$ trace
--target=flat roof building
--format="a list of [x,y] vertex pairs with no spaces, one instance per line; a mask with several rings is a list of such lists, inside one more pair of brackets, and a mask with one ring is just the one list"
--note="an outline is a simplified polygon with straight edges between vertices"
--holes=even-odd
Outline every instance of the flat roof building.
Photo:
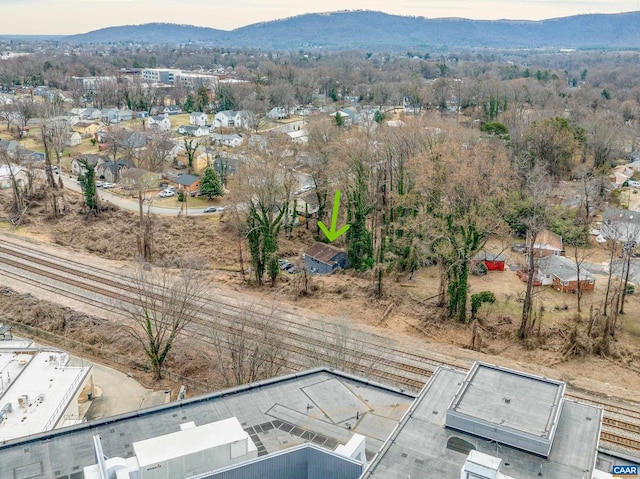
[[[594,474],[602,417],[602,408],[564,399],[564,383],[477,362],[469,373],[442,367],[437,370],[373,462],[362,477],[366,479],[445,478],[471,477],[476,478],[505,476],[520,479],[548,478],[577,479],[591,478]],[[480,465],[488,471],[494,471],[494,475],[460,475],[464,467],[470,472],[474,467],[466,461]],[[490,462],[486,456],[493,456]]]
[[[468,373],[445,367],[438,368],[419,396],[332,370],[317,369],[184,400],[14,440],[0,444],[0,477],[72,479],[93,479],[97,462],[106,457],[104,467],[121,467],[119,478],[193,477],[199,479],[325,479],[400,479],[447,478],[476,479],[579,479],[612,478],[610,474],[596,469],[602,414],[601,408],[565,398],[565,383],[483,363],[476,363]],[[185,458],[203,463],[224,449],[224,460],[215,463],[223,468],[201,473],[203,469],[189,468]],[[241,464],[223,463],[239,453],[248,455]],[[168,470],[183,472],[163,476]],[[123,475],[127,466],[134,475]]]
[[37,434],[0,443],[0,478],[13,477],[68,479],[83,479],[83,467],[96,465],[96,455],[92,437],[99,435],[104,455],[109,458],[133,458],[137,452],[134,445],[152,438],[178,432],[182,424],[193,422],[197,427],[235,416],[256,447],[259,458],[294,446],[311,443],[324,449],[334,450],[340,445],[346,445],[356,432],[366,438],[366,459],[372,459],[414,400],[416,395],[343,373],[321,369],[316,369],[300,373],[255,383],[146,409],[76,425],[57,431]]
[[44,432],[81,421],[78,405],[82,392],[91,379],[91,366],[69,367],[69,354],[63,351],[52,349],[15,349],[3,347],[13,345],[14,341],[1,341],[0,349],[0,444],[21,437]]

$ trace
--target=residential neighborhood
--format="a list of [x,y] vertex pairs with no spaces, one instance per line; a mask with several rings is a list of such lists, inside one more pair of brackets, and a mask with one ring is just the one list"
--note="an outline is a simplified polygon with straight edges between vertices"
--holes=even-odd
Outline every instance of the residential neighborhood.
[[[599,47],[600,30],[589,47],[572,48],[577,32],[557,32],[557,45],[541,47],[528,41],[489,48],[467,44],[484,25],[456,19],[457,40],[449,45],[407,43],[421,32],[404,28],[416,19],[396,16],[394,27],[375,31],[380,41],[406,35],[387,44],[359,41],[382,12],[345,10],[264,23],[253,35],[278,27],[280,48],[225,43],[238,32],[170,23],[121,26],[70,36],[0,37],[0,207],[2,212],[0,279],[0,477],[95,478],[220,477],[336,477],[352,479],[441,477],[610,479],[639,462],[640,377],[640,88],[635,47]],[[46,383],[53,368],[69,381],[61,395],[28,389],[21,371],[30,371]],[[535,39],[560,19],[524,21]],[[97,23],[122,6],[86,8]],[[32,350],[28,337],[61,351],[43,355]],[[72,377],[76,366],[90,360],[98,373]],[[124,17],[134,22],[138,6],[130,4]],[[310,41],[317,27],[322,24],[323,41]],[[126,396],[128,410],[113,409]],[[502,21],[491,20],[498,36]],[[62,443],[73,452],[58,454]]]

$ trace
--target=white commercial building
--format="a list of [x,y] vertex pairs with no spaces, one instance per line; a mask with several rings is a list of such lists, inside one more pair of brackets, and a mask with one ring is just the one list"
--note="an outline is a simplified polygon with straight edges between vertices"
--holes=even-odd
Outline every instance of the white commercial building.
[[9,440],[44,432],[60,427],[82,422],[79,412],[79,401],[84,390],[86,395],[90,391],[92,379],[91,366],[69,367],[69,353],[55,349],[17,348],[14,341],[0,341],[0,445]]

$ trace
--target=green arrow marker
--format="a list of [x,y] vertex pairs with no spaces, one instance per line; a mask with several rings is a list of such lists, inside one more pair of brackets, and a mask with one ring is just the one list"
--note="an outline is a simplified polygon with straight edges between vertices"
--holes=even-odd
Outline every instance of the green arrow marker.
[[350,225],[348,224],[336,231],[339,211],[340,201],[340,191],[336,191],[335,194],[333,206],[331,224],[331,228],[329,229],[324,225],[322,221],[318,221],[318,225],[325,235],[330,242],[334,241],[342,235],[349,229]]

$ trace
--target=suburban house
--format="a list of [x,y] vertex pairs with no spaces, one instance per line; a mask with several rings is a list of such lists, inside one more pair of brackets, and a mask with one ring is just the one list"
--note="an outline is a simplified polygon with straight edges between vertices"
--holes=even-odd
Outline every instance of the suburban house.
[[185,192],[189,193],[197,191],[200,189],[201,179],[197,176],[189,174],[181,174],[173,181],[178,185],[178,189]]
[[45,155],[44,153],[31,150],[24,148],[20,148],[16,153],[15,158],[20,160],[23,163],[21,164],[32,163],[34,166],[45,160]]
[[222,146],[237,147],[243,144],[243,138],[237,134],[226,134],[212,133],[210,137],[212,144]]
[[267,117],[273,120],[278,120],[285,119],[289,117],[289,115],[286,108],[282,107],[274,107],[267,113]]
[[505,258],[504,254],[496,254],[484,251],[483,251],[474,256],[472,262],[472,266],[483,262],[489,271],[503,271],[506,269]]
[[79,156],[72,159],[71,164],[71,170],[74,175],[78,175],[86,173],[86,168],[82,164],[82,160],[86,160],[89,165],[95,167],[101,162],[110,161],[109,157],[104,155],[94,154],[84,154],[86,155]]
[[623,209],[610,208],[606,207],[603,213],[601,229],[601,234],[604,238],[625,243],[631,242],[636,244],[640,243],[640,212]]
[[190,125],[204,126],[208,124],[208,116],[206,113],[200,112],[192,112],[190,115]]
[[338,116],[340,116],[343,120],[345,126],[348,126],[352,123],[351,118],[348,113],[342,111],[338,111],[329,115],[334,118]]
[[169,131],[171,128],[171,122],[169,118],[163,115],[157,115],[155,116],[149,117],[148,122],[149,128],[156,128],[160,131]]
[[205,136],[209,134],[209,129],[203,126],[189,125],[181,125],[178,129],[178,133],[188,136],[200,137]]
[[72,128],[73,131],[79,133],[82,137],[86,137],[94,135],[102,125],[100,123],[92,122],[79,122],[74,124]]
[[177,105],[169,105],[162,110],[162,113],[170,115],[176,115],[182,113],[182,109]]
[[318,199],[317,195],[315,191],[310,191],[294,199],[296,211],[299,216],[299,221],[302,222],[306,221],[306,218],[309,218],[317,214],[319,207]]
[[233,175],[237,172],[241,162],[241,157],[237,157],[236,155],[231,156],[227,156],[223,154],[216,157],[213,163],[213,167],[217,174],[223,177]]
[[351,124],[356,124],[360,123],[360,119],[361,119],[360,115],[355,108],[350,107],[346,107],[341,110],[340,111],[347,114],[349,118]]
[[102,109],[101,111],[101,115],[100,117],[103,122],[107,124],[111,123],[115,123],[119,122],[119,120],[118,116],[119,110],[116,108],[112,108],[108,109]]
[[66,139],[65,145],[69,147],[73,147],[78,145],[81,143],[82,139],[80,133],[76,132],[73,132],[68,135],[67,141]]
[[214,128],[247,128],[249,124],[249,116],[247,112],[243,111],[224,110],[215,114],[213,125]]
[[613,168],[611,173],[609,177],[614,188],[618,188],[623,186],[626,182],[632,178],[635,173],[635,170],[627,165],[621,165]]
[[3,163],[0,167],[0,188],[4,189],[12,187],[12,173],[18,187],[21,188],[26,185],[28,179],[28,175],[27,171],[17,165],[12,164],[9,166]]
[[[551,286],[558,291],[566,293],[572,293],[577,292],[578,288],[582,291],[593,291],[595,288],[595,277],[581,265],[565,257],[561,256],[550,255],[536,260],[534,285]],[[518,275],[522,280],[526,282],[528,278],[528,273],[519,271]]]
[[329,244],[318,242],[307,250],[304,255],[307,272],[311,274],[330,274],[340,269],[345,269],[349,267],[348,255],[346,251]]
[[100,109],[94,108],[88,108],[83,111],[81,115],[80,115],[82,119],[87,120],[97,120],[101,119],[102,115],[102,111]]
[[98,162],[95,170],[96,172],[96,177],[106,180],[107,182],[116,183],[120,181],[120,174],[121,172],[130,168],[134,168],[136,166],[129,160],[125,160],[121,159],[114,163],[111,159]]
[[119,110],[117,114],[117,117],[118,121],[129,121],[133,119],[134,117],[134,112],[130,110],[126,109],[127,110]]
[[[563,245],[562,237],[546,229],[539,232],[536,237],[532,248],[534,257],[539,258],[551,255],[558,255],[565,256]],[[530,244],[529,240],[526,244]]]

